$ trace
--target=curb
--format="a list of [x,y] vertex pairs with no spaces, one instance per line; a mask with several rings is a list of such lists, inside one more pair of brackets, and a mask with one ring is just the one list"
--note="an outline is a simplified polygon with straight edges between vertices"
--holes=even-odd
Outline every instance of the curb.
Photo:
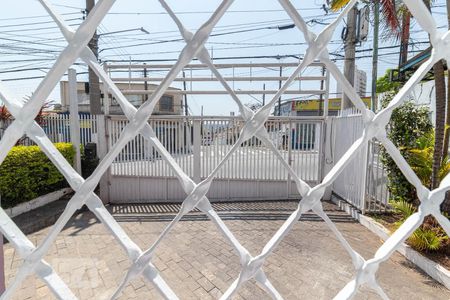
[[40,207],[44,206],[59,199],[65,195],[73,191],[71,188],[65,188],[42,196],[41,196],[29,201],[20,204],[14,207],[5,209],[4,210],[9,217],[12,218]]
[[[450,290],[450,271],[439,264],[427,258],[403,242],[396,250],[398,252],[432,278]],[[390,232],[381,224],[369,217],[363,215],[347,203],[332,196],[332,202],[348,213],[353,217],[359,221],[359,223],[375,234],[385,242],[390,236]]]

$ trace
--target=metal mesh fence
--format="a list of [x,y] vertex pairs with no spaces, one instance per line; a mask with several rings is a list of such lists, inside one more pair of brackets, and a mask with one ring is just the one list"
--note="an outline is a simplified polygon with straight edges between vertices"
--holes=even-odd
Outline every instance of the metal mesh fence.
[[[54,20],[67,40],[68,44],[29,101],[25,102],[8,94],[4,86],[0,84],[0,97],[14,116],[15,120],[6,130],[0,142],[0,163],[4,160],[9,150],[24,133],[40,146],[65,177],[76,192],[62,214],[43,241],[37,246],[33,245],[8,216],[0,208],[0,229],[25,261],[1,298],[8,299],[28,275],[34,273],[41,278],[59,299],[76,299],[69,288],[43,259],[55,239],[77,209],[86,204],[125,250],[132,264],[112,298],[116,298],[130,281],[137,276],[143,276],[152,283],[165,298],[172,299],[178,298],[152,263],[154,251],[183,215],[196,207],[205,213],[234,248],[240,257],[241,273],[223,295],[223,299],[231,298],[247,280],[255,279],[272,298],[283,299],[263,271],[264,263],[304,212],[311,210],[323,219],[351,257],[356,275],[338,294],[335,298],[344,299],[351,298],[363,283],[373,289],[384,299],[388,297],[375,279],[378,268],[420,225],[427,215],[432,214],[450,235],[450,221],[439,211],[446,191],[450,189],[450,175],[445,178],[437,189],[431,191],[422,185],[419,179],[393,144],[386,136],[385,128],[393,109],[400,105],[411,90],[432,67],[435,62],[441,59],[450,60],[448,45],[450,38],[448,33],[439,32],[432,17],[421,0],[403,0],[416,20],[429,35],[433,48],[431,58],[421,66],[386,108],[377,114],[367,110],[363,102],[335,64],[329,59],[327,46],[338,24],[356,2],[352,1],[331,24],[318,34],[311,32],[303,18],[289,0],[278,0],[302,34],[309,46],[297,68],[268,103],[255,113],[246,108],[214,66],[204,45],[213,29],[233,2],[232,0],[223,0],[208,20],[194,33],[187,30],[165,2],[159,1],[177,25],[186,44],[177,61],[165,78],[150,97],[138,110],[130,104],[108,77],[87,45],[94,32],[115,1],[111,0],[100,0],[79,28],[74,32],[45,0],[39,0]],[[342,86],[356,108],[362,112],[364,127],[362,135],[346,152],[319,184],[312,188],[298,176],[286,162],[272,142],[264,125],[274,104],[301,71],[318,58]],[[196,183],[184,173],[161,142],[147,121],[157,102],[178,74],[195,57],[208,66],[237,104],[245,121],[237,140],[213,171],[200,183]],[[418,212],[414,214],[378,249],[373,258],[366,260],[352,248],[323,210],[321,200],[326,189],[369,141],[376,136],[412,184],[416,187],[421,204]],[[206,195],[215,176],[240,145],[254,136],[270,148],[292,177],[302,198],[297,208],[273,236],[258,255],[252,256],[234,236],[212,207]],[[83,59],[109,87],[130,121],[124,128],[116,142],[90,177],[84,180],[59,153],[34,119],[43,103],[65,72],[79,58]],[[132,241],[105,208],[101,201],[93,192],[101,177],[127,143],[138,134],[148,140],[171,167],[187,196],[177,215],[148,249],[142,250]]]

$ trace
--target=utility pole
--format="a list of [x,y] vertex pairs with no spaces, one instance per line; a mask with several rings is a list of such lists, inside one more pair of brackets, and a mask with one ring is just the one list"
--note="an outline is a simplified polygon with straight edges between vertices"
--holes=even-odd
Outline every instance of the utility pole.
[[[323,112],[323,108],[322,110],[323,104],[323,98],[324,94],[321,92],[319,100],[319,105],[318,116],[322,116]],[[322,92],[324,89],[324,79],[322,79],[320,84],[320,88]],[[322,66],[322,69],[321,74],[323,78],[325,75],[325,66]]]
[[[144,90],[147,91],[148,89],[148,84],[147,77],[148,77],[146,65],[144,62],[144,67],[143,74],[145,79],[144,84]],[[148,96],[147,92],[144,96],[144,101],[145,103],[148,99],[149,94]]]
[[[355,54],[357,38],[357,23],[358,11],[357,4],[355,4],[348,14],[347,19],[347,27],[345,37],[345,54],[344,71],[344,75],[351,85],[354,86],[355,68]],[[347,109],[353,107],[353,104],[343,90],[342,95],[341,110]]]
[[266,96],[265,91],[266,87],[265,89],[266,86],[264,82],[263,86],[263,90],[264,92],[262,96],[262,103],[263,107],[265,104],[265,100]]
[[372,75],[371,98],[371,107],[374,112],[377,110],[377,99],[376,90],[377,86],[378,66],[378,50],[379,28],[379,16],[380,4],[380,0],[374,0],[374,27],[373,46],[372,69]]
[[[99,79],[95,72],[89,67],[89,89],[90,109],[90,113],[93,115],[101,114],[101,103],[100,99],[101,97],[100,90],[100,86]],[[98,37],[96,31],[93,36],[88,45],[98,60]],[[90,11],[94,8],[95,4],[95,0],[86,0],[86,14],[89,15]]]
[[[279,90],[281,89],[282,83],[282,67],[280,64],[279,75],[280,79],[279,80]],[[278,116],[281,116],[281,95],[278,99]]]

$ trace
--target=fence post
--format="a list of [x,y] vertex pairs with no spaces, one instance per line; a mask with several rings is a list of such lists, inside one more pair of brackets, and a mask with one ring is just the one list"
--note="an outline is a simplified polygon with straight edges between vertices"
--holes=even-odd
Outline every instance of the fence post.
[[362,214],[365,214],[366,210],[366,182],[367,178],[368,160],[368,152],[369,148],[368,146],[369,142],[367,142],[362,148],[361,150],[362,154],[362,160],[363,158],[362,165],[363,167],[360,186],[361,186],[361,193],[360,198],[362,203],[361,204],[361,210]]
[[[98,156],[101,161],[106,155],[108,150],[108,138],[107,123],[106,116],[102,115],[96,115],[97,121],[97,138],[98,144],[97,142]],[[109,184],[110,168],[108,168],[102,177],[99,184],[100,186],[100,197],[103,203],[105,204],[110,202],[109,188]]]
[[[103,107],[104,115],[107,116],[110,114],[110,105],[109,92],[109,88],[106,82],[102,82],[103,101]],[[106,74],[108,74],[108,67],[107,63],[104,63],[103,68]]]
[[81,175],[81,160],[80,137],[80,123],[78,109],[77,84],[77,75],[75,69],[70,68],[68,71],[68,78],[69,82],[68,85],[69,91],[70,113],[69,117],[70,119],[70,132],[71,142],[75,148],[75,157],[74,166],[76,171]]
[[[293,143],[292,145],[293,135],[292,120],[293,119],[289,118],[289,123],[288,132],[286,135],[286,136],[288,139],[287,143],[288,151],[288,165],[292,167],[293,158],[292,157],[292,153]],[[287,187],[288,192],[287,194],[287,198],[289,198],[291,194],[292,179],[290,174],[288,172],[287,181],[288,182]]]
[[[0,275],[0,295],[2,295],[4,293],[5,289],[5,279],[4,258],[4,254],[3,243],[4,237],[2,233],[0,233]],[[0,207],[1,205],[1,194],[0,196]]]
[[[321,156],[322,160],[320,181],[322,182],[324,178],[332,168],[334,165],[334,152],[335,146],[333,133],[333,123],[334,117],[326,117],[322,124],[325,128],[321,131],[325,134],[322,139],[323,147],[321,152],[322,152]],[[326,188],[323,198],[325,200],[331,200],[332,190],[332,185]]]
[[193,165],[194,172],[194,176],[193,180],[198,184],[201,180],[201,124],[201,120],[194,120],[193,123],[193,153],[194,167]]

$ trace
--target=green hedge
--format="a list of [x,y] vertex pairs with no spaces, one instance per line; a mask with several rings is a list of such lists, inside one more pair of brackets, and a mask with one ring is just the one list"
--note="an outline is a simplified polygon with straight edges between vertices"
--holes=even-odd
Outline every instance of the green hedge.
[[[38,146],[15,146],[10,151],[4,161],[0,166],[0,190],[2,207],[6,208],[15,206],[20,203],[28,201],[42,195],[55,191],[68,185],[65,179],[57,169]],[[68,143],[56,143],[55,146],[67,160],[73,164],[75,154],[75,150],[72,144]]]

